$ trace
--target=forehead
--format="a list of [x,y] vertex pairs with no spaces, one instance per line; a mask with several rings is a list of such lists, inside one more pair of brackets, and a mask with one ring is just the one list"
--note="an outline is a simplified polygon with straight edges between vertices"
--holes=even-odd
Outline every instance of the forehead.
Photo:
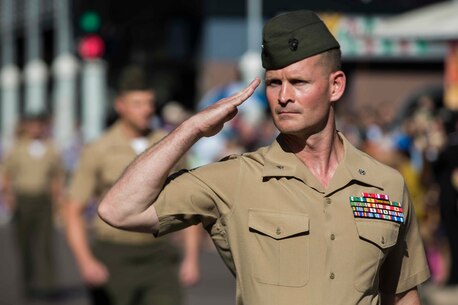
[[291,76],[306,76],[311,75],[314,73],[321,72],[322,67],[321,62],[321,55],[319,54],[314,56],[303,59],[297,62],[291,64],[283,68],[275,70],[266,70],[266,79],[279,77],[284,75]]
[[130,100],[149,99],[153,99],[154,97],[154,91],[152,90],[133,90],[131,91],[126,91],[122,93],[121,98],[125,100]]

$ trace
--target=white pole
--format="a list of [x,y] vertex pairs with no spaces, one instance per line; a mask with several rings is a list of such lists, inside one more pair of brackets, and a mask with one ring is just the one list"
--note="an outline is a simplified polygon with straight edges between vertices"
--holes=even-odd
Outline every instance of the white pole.
[[2,66],[0,72],[1,102],[1,121],[2,147],[3,151],[7,150],[11,147],[15,134],[15,130],[19,115],[19,70],[15,64],[15,46],[14,39],[13,0],[2,0],[1,23],[1,42]]
[[241,73],[243,82],[247,83],[254,79],[256,76],[260,77],[262,73],[261,57],[260,54],[262,39],[262,0],[246,0],[247,18],[247,50],[240,59],[239,64],[239,69]]
[[34,114],[46,111],[46,92],[47,70],[46,64],[41,58],[40,16],[40,0],[26,0],[26,18],[24,18],[25,22],[26,35],[26,64],[24,69],[25,91],[25,112],[29,114]]
[[247,47],[249,51],[259,52],[262,40],[262,0],[247,0],[247,25],[248,23],[247,30]]
[[107,97],[106,88],[106,65],[104,61],[100,59],[93,59],[84,61],[82,68],[82,128],[83,138],[86,143],[93,140],[100,136],[103,131],[105,126],[106,110],[106,101]]
[[54,116],[53,125],[53,135],[59,148],[63,151],[69,148],[73,142],[75,134],[76,124],[76,80],[78,67],[78,63],[75,57],[69,53],[62,53],[54,60],[53,67],[54,81],[55,87],[53,93]]
[[19,109],[18,105],[19,99],[19,78],[20,73],[18,68],[14,65],[9,65],[7,66],[3,66],[0,73],[2,93],[1,92],[2,108],[2,153],[7,151],[10,149],[15,137],[15,133],[19,115]]
[[56,43],[56,47],[55,52],[56,56],[53,63],[54,84],[53,99],[54,121],[53,132],[56,143],[63,152],[70,147],[74,139],[76,124],[76,87],[78,64],[76,57],[72,54],[73,48],[71,43],[72,31],[69,13],[69,0],[54,0],[54,10],[55,14],[54,23]]

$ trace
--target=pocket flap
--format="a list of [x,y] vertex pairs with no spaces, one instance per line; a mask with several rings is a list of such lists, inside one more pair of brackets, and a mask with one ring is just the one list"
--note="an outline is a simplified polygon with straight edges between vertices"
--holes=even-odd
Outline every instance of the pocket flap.
[[307,214],[295,213],[289,213],[274,211],[249,209],[248,224],[250,229],[257,231],[276,239],[281,239],[299,234],[307,233],[309,230],[309,217]]
[[355,219],[357,229],[359,236],[363,239],[371,242],[383,249],[388,248],[396,244],[400,225],[398,223],[387,221],[381,220],[377,220]]

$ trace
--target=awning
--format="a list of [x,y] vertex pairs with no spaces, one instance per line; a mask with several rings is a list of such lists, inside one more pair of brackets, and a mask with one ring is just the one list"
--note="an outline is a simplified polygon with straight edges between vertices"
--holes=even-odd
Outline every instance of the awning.
[[458,0],[454,1],[448,1],[426,6],[421,8],[410,11],[382,21],[376,25],[373,34],[375,37],[399,39],[410,39],[441,40],[458,40]]

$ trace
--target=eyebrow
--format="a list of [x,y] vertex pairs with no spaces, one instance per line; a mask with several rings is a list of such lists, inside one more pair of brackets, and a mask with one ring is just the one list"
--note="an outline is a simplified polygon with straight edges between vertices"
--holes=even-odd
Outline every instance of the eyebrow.
[[[302,74],[292,74],[294,75],[290,75],[286,76],[286,80],[288,81],[295,80],[305,80],[309,78],[306,75]],[[267,76],[266,74],[265,81],[278,80],[283,80],[283,77],[273,76]]]

